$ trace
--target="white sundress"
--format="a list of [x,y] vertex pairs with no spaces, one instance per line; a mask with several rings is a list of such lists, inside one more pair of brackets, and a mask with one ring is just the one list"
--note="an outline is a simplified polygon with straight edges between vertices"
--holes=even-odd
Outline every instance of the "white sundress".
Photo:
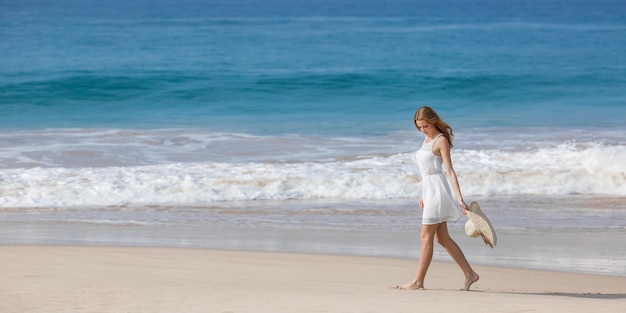
[[416,161],[420,171],[422,183],[422,197],[424,205],[422,216],[422,223],[427,225],[459,220],[462,215],[462,209],[458,204],[451,191],[449,184],[443,171],[443,159],[434,154],[432,150],[433,145],[436,139],[443,134],[439,133],[434,139],[427,143],[425,140],[422,146],[416,153]]

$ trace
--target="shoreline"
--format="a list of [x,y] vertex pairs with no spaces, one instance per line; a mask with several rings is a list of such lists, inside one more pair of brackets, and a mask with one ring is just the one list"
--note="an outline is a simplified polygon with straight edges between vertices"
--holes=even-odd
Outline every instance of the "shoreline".
[[[79,223],[45,222],[8,222],[0,222],[0,246],[69,246],[182,248],[287,253],[384,257],[417,260],[420,250],[419,231],[399,232],[379,230],[362,231],[335,229],[319,230],[298,228],[252,227],[237,227],[214,224],[208,225],[157,225],[151,226],[125,225],[94,225]],[[463,223],[450,224],[449,231],[452,237],[459,245],[472,265],[476,265],[543,270],[570,273],[582,273],[626,277],[626,263],[623,234],[620,230],[590,231],[563,230],[520,232],[498,231],[498,246],[493,249],[488,248],[480,239],[467,237],[462,229]],[[433,261],[452,262],[446,251],[436,244]]]
[[459,291],[464,277],[454,263],[433,262],[426,279],[424,291],[398,291],[390,288],[412,279],[417,264],[416,260],[382,257],[274,252],[260,252],[195,248],[169,248],[102,246],[0,246],[3,265],[0,270],[0,306],[1,312],[63,312],[74,310],[85,312],[216,312],[357,312],[372,311],[413,312],[416,305],[434,311],[473,310],[480,309],[491,312],[513,312],[531,309],[536,312],[553,312],[567,308],[571,312],[621,312],[626,304],[626,277],[483,266],[473,266],[482,278],[467,292]]

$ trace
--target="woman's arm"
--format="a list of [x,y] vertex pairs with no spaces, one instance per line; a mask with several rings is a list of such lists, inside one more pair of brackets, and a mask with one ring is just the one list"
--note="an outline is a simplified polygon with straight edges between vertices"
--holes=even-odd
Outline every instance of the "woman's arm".
[[448,141],[444,136],[437,137],[437,141],[433,147],[434,153],[439,152],[439,156],[443,159],[443,163],[448,179],[459,204],[463,210],[463,214],[466,214],[467,205],[464,202],[456,174],[453,168],[450,150],[451,150],[450,145]]

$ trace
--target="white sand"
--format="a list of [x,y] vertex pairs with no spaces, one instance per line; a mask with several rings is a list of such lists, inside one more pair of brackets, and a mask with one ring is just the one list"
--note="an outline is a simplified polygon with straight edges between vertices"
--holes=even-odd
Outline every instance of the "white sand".
[[603,276],[485,267],[474,267],[481,276],[470,292],[459,291],[463,284],[463,274],[454,264],[433,263],[428,274],[425,291],[398,291],[389,287],[409,281],[415,273],[416,260],[362,257],[182,249],[107,247],[0,246],[0,313],[50,312],[258,312],[532,312],[603,312],[626,312],[626,277]]

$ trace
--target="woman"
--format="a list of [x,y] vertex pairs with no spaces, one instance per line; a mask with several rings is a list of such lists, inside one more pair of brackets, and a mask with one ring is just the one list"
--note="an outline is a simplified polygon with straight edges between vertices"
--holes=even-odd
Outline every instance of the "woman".
[[[447,221],[456,221],[466,212],[467,206],[463,200],[456,174],[453,168],[450,153],[452,147],[453,133],[452,128],[440,118],[431,107],[420,107],[414,115],[414,122],[417,129],[425,135],[425,141],[415,156],[421,173],[423,190],[419,203],[422,215],[421,241],[422,245],[416,277],[410,282],[395,288],[405,290],[419,290],[424,289],[424,280],[433,255],[434,239],[445,248],[448,253],[460,267],[465,276],[465,282],[463,290],[469,290],[472,284],[478,280],[479,276],[471,267],[460,248],[449,236],[447,225]],[[453,198],[450,185],[455,193]]]

